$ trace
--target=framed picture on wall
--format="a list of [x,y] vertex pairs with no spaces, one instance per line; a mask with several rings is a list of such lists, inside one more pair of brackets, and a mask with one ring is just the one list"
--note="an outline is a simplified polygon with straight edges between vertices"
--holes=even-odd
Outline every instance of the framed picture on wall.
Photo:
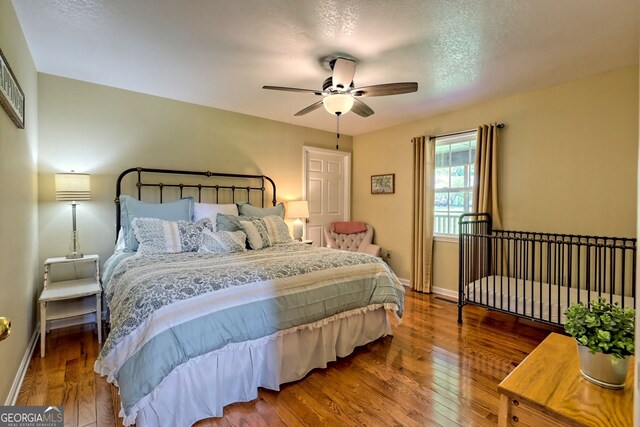
[[375,175],[371,176],[371,194],[391,194],[395,192],[395,174],[385,174],[383,175]]
[[2,51],[0,49],[0,104],[18,128],[24,129],[24,118],[25,98],[24,94],[17,81]]

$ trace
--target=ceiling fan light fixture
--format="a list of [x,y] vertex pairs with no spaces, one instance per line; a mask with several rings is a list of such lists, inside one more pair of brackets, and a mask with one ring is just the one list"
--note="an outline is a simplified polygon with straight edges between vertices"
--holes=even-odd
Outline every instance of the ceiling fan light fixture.
[[327,112],[334,115],[339,114],[345,114],[350,111],[354,103],[354,99],[351,95],[347,94],[333,94],[323,98],[322,102]]

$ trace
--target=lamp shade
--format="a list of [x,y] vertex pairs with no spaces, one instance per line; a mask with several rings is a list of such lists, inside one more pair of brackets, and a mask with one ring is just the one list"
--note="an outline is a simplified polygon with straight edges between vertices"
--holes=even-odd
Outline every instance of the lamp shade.
[[90,178],[90,174],[68,173],[62,173],[60,174],[55,174],[55,180],[56,200],[61,201],[72,201],[89,200],[91,199]]
[[287,205],[287,218],[308,218],[309,216],[308,201],[289,201]]
[[354,99],[352,95],[346,94],[333,94],[335,95],[330,95],[323,98],[323,104],[325,108],[329,113],[334,114],[345,114],[350,111],[354,103]]

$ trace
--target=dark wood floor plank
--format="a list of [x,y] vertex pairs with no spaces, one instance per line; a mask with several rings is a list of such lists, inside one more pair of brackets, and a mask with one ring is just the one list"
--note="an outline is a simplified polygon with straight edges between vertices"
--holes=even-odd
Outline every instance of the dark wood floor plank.
[[78,383],[78,425],[81,426],[97,422],[96,416],[95,381],[93,373],[93,364],[90,360],[94,360],[97,356],[86,344],[82,346],[81,357],[81,372]]
[[[300,391],[308,401],[313,402],[317,412],[326,420],[328,425],[352,425],[356,422],[346,414],[343,409],[336,399],[329,396],[324,392],[328,384],[324,382],[321,387],[317,387],[311,380],[304,388],[299,387]],[[313,371],[308,378],[313,378],[317,377],[317,374]]]
[[33,406],[44,405],[45,401],[49,377],[48,379],[47,370],[35,370],[33,384],[31,391],[27,393],[22,391],[19,394],[16,404],[20,406],[32,405]]
[[266,422],[269,427],[287,427],[287,425],[277,412],[268,404],[267,404],[261,395],[255,402],[255,407],[258,412]]
[[256,400],[251,402],[241,402],[236,404],[233,411],[226,411],[224,417],[228,422],[230,426],[235,427],[251,426],[262,427],[269,427],[269,424],[262,417],[255,407]]
[[96,425],[99,427],[111,427],[115,425],[113,402],[111,395],[110,386],[105,379],[100,377],[96,372],[93,376],[95,384],[95,395],[96,417]]
[[227,420],[225,417],[221,417],[217,418],[211,418],[203,420],[198,421],[194,426],[197,427],[230,427],[231,425]]
[[[292,398],[287,385],[283,385],[280,392],[266,391],[261,390],[261,394],[265,401],[276,410],[286,424],[290,426],[307,426],[320,425],[321,419],[318,415],[307,410],[307,408],[294,398]],[[234,411],[234,404],[228,406],[228,411]]]
[[[398,409],[388,406],[387,402],[365,384],[359,382],[355,376],[346,376],[338,375],[342,368],[315,372],[313,376],[305,379],[305,389],[308,384],[323,391],[332,402],[338,402],[342,408],[342,412],[352,421],[346,425],[373,425],[377,424],[388,425],[416,425],[413,421],[404,414],[397,415]],[[397,418],[401,419],[405,424],[400,423]],[[351,364],[346,369],[351,370]]]
[[[497,386],[549,333],[549,328],[540,328],[511,316],[474,307],[465,307],[463,325],[457,325],[457,306],[433,296],[408,291],[406,296],[405,317],[402,324],[394,330],[394,336],[385,337],[355,350],[352,355],[329,364],[328,369],[316,369],[300,381],[282,385],[280,392],[260,389],[258,400],[226,406],[223,417],[199,421],[196,426],[349,426],[354,425],[425,426],[491,426],[497,424],[498,400]],[[39,347],[33,354],[17,403],[21,405],[65,405],[65,424],[74,427],[103,427],[115,425],[110,385],[92,370],[101,347],[97,342],[96,326],[89,324],[51,331],[46,337],[47,355],[45,359],[39,358]]]

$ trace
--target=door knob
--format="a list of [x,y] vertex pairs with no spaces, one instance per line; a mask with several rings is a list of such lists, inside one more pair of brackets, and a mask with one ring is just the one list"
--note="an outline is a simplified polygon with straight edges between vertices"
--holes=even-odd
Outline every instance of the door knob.
[[0,341],[1,341],[8,337],[11,331],[11,321],[8,319],[4,317],[0,317]]

